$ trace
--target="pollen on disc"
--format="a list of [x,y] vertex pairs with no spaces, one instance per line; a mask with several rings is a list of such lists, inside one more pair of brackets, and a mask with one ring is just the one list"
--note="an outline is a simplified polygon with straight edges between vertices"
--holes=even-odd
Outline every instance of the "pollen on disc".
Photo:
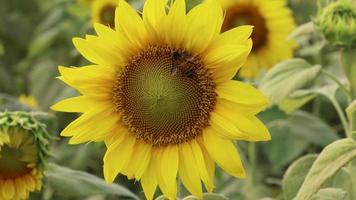
[[113,94],[113,99],[117,107],[117,112],[121,113],[123,125],[127,127],[130,133],[134,134],[138,138],[157,146],[163,146],[171,144],[178,144],[196,138],[208,124],[210,113],[214,108],[216,100],[215,85],[210,74],[203,64],[200,58],[192,55],[182,50],[173,49],[165,46],[161,47],[151,46],[142,51],[141,53],[133,57],[129,63],[120,74],[118,74]]

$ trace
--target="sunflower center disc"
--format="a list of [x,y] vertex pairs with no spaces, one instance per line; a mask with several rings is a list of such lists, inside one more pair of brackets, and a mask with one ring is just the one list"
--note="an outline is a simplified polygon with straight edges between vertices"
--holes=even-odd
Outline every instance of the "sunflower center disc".
[[0,156],[0,179],[5,178],[3,179],[11,178],[15,178],[19,176],[21,176],[29,172],[30,170],[31,169],[27,167],[27,164],[29,163],[21,161],[22,156],[23,158],[22,152],[19,151],[19,149],[11,148],[6,145],[1,147]]
[[232,7],[227,10],[224,22],[222,28],[222,32],[226,31],[237,26],[244,25],[252,25],[254,26],[254,30],[251,36],[251,37],[253,41],[253,47],[252,51],[256,51],[262,47],[267,43],[267,39],[268,31],[265,19],[264,18],[261,14],[257,7],[254,6],[249,4],[239,4],[237,5]]
[[215,84],[207,70],[200,59],[191,55],[186,52],[181,50],[177,50],[167,47],[157,47],[153,46],[145,49],[138,55],[134,57],[131,61],[118,76],[116,86],[114,89],[114,101],[117,105],[117,109],[121,114],[123,122],[136,137],[157,146],[162,146],[172,144],[178,144],[193,139],[197,136],[202,133],[203,128],[207,126],[210,114],[214,107],[216,101]]

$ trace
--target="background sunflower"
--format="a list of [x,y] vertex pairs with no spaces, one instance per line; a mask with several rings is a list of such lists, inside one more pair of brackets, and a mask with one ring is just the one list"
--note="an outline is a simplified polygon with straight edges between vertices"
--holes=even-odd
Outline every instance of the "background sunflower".
[[295,23],[291,11],[287,6],[287,1],[283,0],[268,1],[260,0],[221,0],[224,8],[226,9],[226,14],[222,28],[222,32],[226,31],[236,26],[248,24],[254,26],[254,30],[252,34],[253,46],[251,54],[250,54],[246,63],[240,72],[240,76],[247,78],[256,78],[264,71],[270,69],[273,65],[282,60],[290,58],[293,56],[293,51],[296,44],[294,41],[288,40],[288,35],[295,29]]

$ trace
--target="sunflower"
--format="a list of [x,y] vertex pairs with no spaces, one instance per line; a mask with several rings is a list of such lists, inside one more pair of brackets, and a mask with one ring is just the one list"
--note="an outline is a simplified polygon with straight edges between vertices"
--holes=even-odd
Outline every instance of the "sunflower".
[[287,37],[295,27],[295,24],[290,10],[286,5],[286,0],[275,0],[271,1],[261,0],[221,0],[223,7],[226,11],[225,19],[221,30],[224,32],[237,26],[249,24],[254,26],[254,30],[251,37],[253,41],[253,48],[244,66],[239,73],[242,77],[249,78],[254,78],[258,77],[262,69],[267,70],[279,61],[286,59],[291,58],[293,54],[293,50],[296,45],[294,41],[286,41]]
[[61,132],[62,136],[71,137],[69,143],[75,144],[93,141],[104,141],[107,147],[104,159],[104,175],[107,182],[111,183],[120,172],[131,179],[140,180],[147,199],[153,199],[157,184],[165,196],[175,200],[177,189],[176,182],[178,176],[190,192],[201,199],[203,191],[201,181],[208,192],[214,189],[214,177],[215,163],[235,177],[245,177],[245,172],[238,152],[232,140],[263,141],[271,139],[267,128],[254,116],[267,106],[267,99],[255,88],[247,84],[231,80],[244,62],[252,47],[252,42],[249,38],[252,32],[252,26],[241,26],[220,34],[223,18],[222,6],[216,1],[208,1],[198,5],[186,13],[185,0],[176,0],[166,12],[166,0],[146,0],[144,7],[142,17],[124,1],[120,1],[115,18],[115,30],[99,24],[94,24],[98,36],[88,36],[84,39],[74,37],[73,42],[79,52],[88,60],[95,64],[82,67],[59,67],[59,79],[78,90],[82,95],[64,100],[51,107],[55,110],[66,112],[77,112],[84,113]]
[[99,23],[112,27],[116,26],[115,25],[115,12],[117,5],[118,7],[119,0],[93,0],[91,1],[92,17],[92,21],[95,23]]
[[0,113],[0,191],[0,200],[17,200],[28,199],[30,192],[41,189],[42,183],[42,166],[47,154],[47,141],[44,129],[26,113],[7,112],[3,113]]

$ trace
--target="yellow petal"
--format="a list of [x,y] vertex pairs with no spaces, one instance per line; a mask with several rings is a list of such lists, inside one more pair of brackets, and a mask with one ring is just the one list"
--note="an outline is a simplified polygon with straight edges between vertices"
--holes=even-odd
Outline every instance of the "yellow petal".
[[214,161],[209,154],[206,149],[202,138],[200,138],[202,137],[198,138],[199,143],[198,143],[202,151],[204,159],[204,161],[208,174],[208,176],[209,182],[204,181],[206,189],[209,193],[213,192],[214,187],[215,169],[215,163]]
[[26,189],[26,185],[24,184],[22,179],[20,178],[18,178],[14,180],[14,182],[16,186],[16,192],[17,192],[19,197],[22,198],[24,198],[25,197],[27,192]]
[[[211,172],[210,169],[211,166],[207,166],[205,160],[203,153],[203,151],[200,146],[196,140],[192,140],[190,143],[190,144],[192,151],[193,154],[196,161],[196,165],[197,167],[201,178],[207,188],[213,188],[214,186],[213,176],[212,178],[209,173]],[[212,160],[212,164],[214,165],[214,163]]]
[[177,48],[182,48],[182,44],[187,27],[188,27],[186,23],[186,7],[185,0],[175,0],[173,4],[169,11],[168,15],[169,16],[165,18],[166,20],[164,23],[164,31],[166,42],[171,46]]
[[[211,124],[216,130],[218,134],[229,139],[236,139],[250,141],[266,141],[271,139],[270,133],[266,127],[259,119],[254,116],[251,116],[243,114],[240,111],[228,104],[222,101],[218,101],[216,106],[215,111],[222,119],[218,120],[211,118]],[[231,128],[229,130],[226,125],[232,125],[237,128],[235,130]]]
[[115,50],[116,52],[117,53],[121,55],[122,63],[126,63],[126,58],[128,58],[136,52],[137,50],[134,46],[130,44],[130,43],[121,33],[117,32],[111,28],[108,27],[104,25],[95,22],[94,26],[95,30],[100,38],[100,39],[105,40],[105,44],[111,49]]
[[223,12],[220,3],[217,1],[205,1],[204,3],[200,4],[192,9],[187,15],[187,26],[188,28],[185,39],[185,44],[190,51],[198,54],[205,50],[210,44],[220,33],[221,26],[223,21]]
[[135,155],[131,158],[130,162],[128,162],[123,171],[127,173],[128,174],[124,174],[130,179],[134,178],[137,180],[141,179],[141,178],[145,171],[150,161],[151,157],[151,153],[152,145],[149,144],[143,141],[138,141],[135,145],[133,155]]
[[79,97],[74,97],[63,100],[57,103],[50,108],[53,110],[65,112],[86,112],[88,111],[95,106],[97,106],[98,102],[87,96],[77,96]]
[[121,33],[124,34],[127,39],[133,44],[139,47],[143,47],[147,42],[147,32],[145,28],[144,24],[141,18],[138,14],[126,1],[122,0],[119,3],[119,5],[116,10],[115,14],[115,18],[116,30]]
[[188,143],[184,143],[179,146],[179,175],[181,178],[183,183],[190,193],[191,193],[200,199],[202,199],[202,190],[199,170],[197,164],[198,164],[196,159],[195,159],[193,151],[190,144]]
[[220,167],[230,174],[236,177],[243,178],[245,177],[245,173],[244,168],[241,161],[240,156],[236,148],[233,143],[229,140],[221,138],[222,137],[217,136],[216,131],[210,127],[205,130],[204,131],[203,136],[203,140],[206,148],[209,154],[215,161]]
[[175,199],[177,191],[176,178],[178,170],[178,158],[179,158],[178,154],[179,154],[177,145],[171,145],[160,149],[161,153],[157,154],[158,158],[157,168],[159,169],[158,174],[158,181],[161,189],[165,196],[166,196],[171,199]]
[[89,141],[95,141],[99,139],[103,139],[116,125],[120,117],[116,114],[112,114],[110,110],[106,109],[94,108],[91,110],[83,114],[78,118],[69,124],[61,133],[61,135],[66,137],[75,136],[71,139],[70,143],[75,144],[81,143]]
[[121,54],[120,56],[119,52],[113,51],[113,49],[109,50],[105,44],[105,41],[102,40],[94,36],[87,36],[87,38],[86,39],[78,38],[73,38],[73,43],[76,48],[80,53],[84,57],[89,61],[93,63],[98,64],[109,67],[116,66],[120,64],[121,58]]
[[145,172],[142,177],[141,182],[142,187],[144,191],[145,196],[147,200],[152,200],[154,196],[158,182],[157,181],[157,173],[156,175],[157,169],[155,169],[155,164],[153,163],[157,162],[156,155],[154,155],[156,154],[152,155],[152,158]]
[[238,71],[245,62],[252,48],[252,39],[247,40],[245,45],[239,45],[231,44],[219,46],[209,51],[205,57],[206,67],[211,69],[212,73],[213,73],[214,79],[217,83],[225,82],[231,79],[236,75]]
[[129,161],[131,157],[136,139],[133,137],[128,135],[120,142],[114,143],[110,145],[104,157],[104,176],[107,183],[111,183],[113,182],[115,178],[123,168]]
[[143,12],[143,20],[145,27],[148,32],[148,33],[153,35],[157,41],[162,38],[162,25],[166,17],[166,13],[165,8],[167,1],[168,0],[147,0],[144,5]]
[[238,81],[228,81],[226,82],[221,84],[217,86],[217,89],[218,97],[224,99],[231,101],[237,104],[242,106],[255,107],[255,111],[259,111],[258,112],[262,110],[268,105],[268,101],[267,97],[263,95],[260,91],[253,87],[248,84]]
[[60,79],[70,86],[75,88],[82,93],[91,95],[92,96],[102,96],[107,99],[110,99],[111,95],[112,87],[115,81],[116,72],[112,69],[104,67],[93,65],[92,66],[88,66],[76,68],[72,68],[60,66],[58,68],[61,75]]
[[7,199],[12,199],[14,197],[15,193],[15,187],[13,182],[12,179],[9,179],[4,181],[4,185],[2,187],[2,196],[6,197],[4,198]]

